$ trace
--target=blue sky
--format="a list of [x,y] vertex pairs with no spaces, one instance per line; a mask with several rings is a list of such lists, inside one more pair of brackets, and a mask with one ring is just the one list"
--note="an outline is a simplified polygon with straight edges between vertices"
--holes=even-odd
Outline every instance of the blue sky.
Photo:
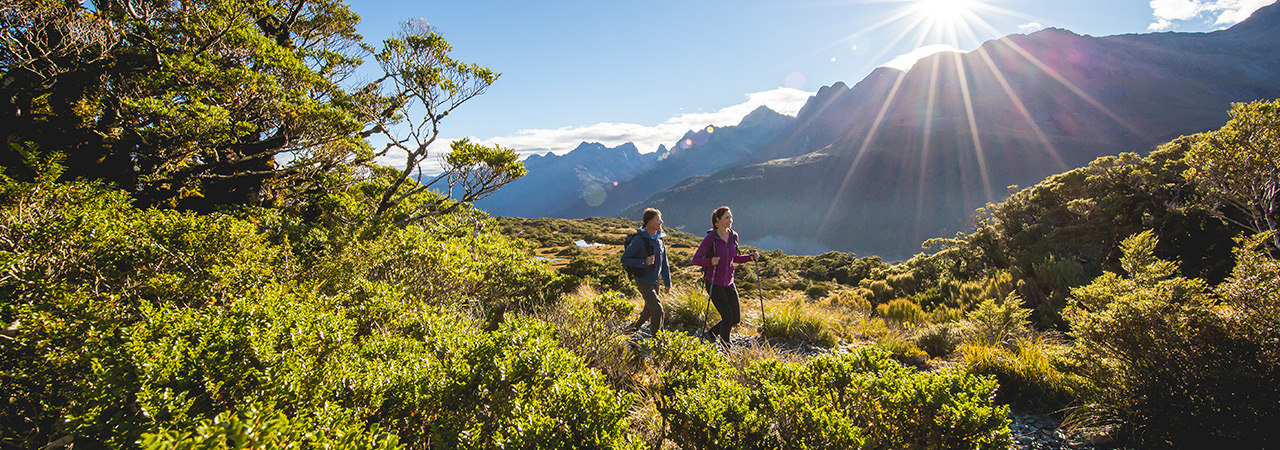
[[455,58],[503,72],[501,77],[487,92],[464,105],[442,123],[442,141],[466,137],[515,149],[523,154],[568,151],[584,140],[614,146],[631,140],[644,152],[655,151],[659,143],[670,146],[688,129],[734,124],[761,103],[792,116],[817,88],[840,81],[853,85],[875,68],[891,63],[906,69],[923,52],[947,49],[971,51],[987,40],[1052,26],[1094,36],[1160,31],[1200,32],[1228,27],[1272,0],[814,0],[780,1],[746,0],[557,1],[527,2],[478,0],[460,1],[355,0],[350,5],[363,18],[359,30],[370,44],[394,34],[405,20],[423,18],[453,45]]

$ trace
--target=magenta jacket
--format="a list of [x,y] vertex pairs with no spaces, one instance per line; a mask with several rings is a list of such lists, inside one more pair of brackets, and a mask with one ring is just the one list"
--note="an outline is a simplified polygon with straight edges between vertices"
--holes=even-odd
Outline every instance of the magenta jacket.
[[[721,239],[712,228],[704,238],[692,257],[692,264],[708,268],[703,279],[710,280],[714,272],[715,279],[713,281],[715,285],[728,286],[734,284],[734,263],[743,263],[753,261],[752,254],[738,254],[738,234],[731,229],[728,242]],[[719,264],[713,270],[711,266],[711,256],[720,256]],[[708,255],[713,239],[715,243],[716,254]]]

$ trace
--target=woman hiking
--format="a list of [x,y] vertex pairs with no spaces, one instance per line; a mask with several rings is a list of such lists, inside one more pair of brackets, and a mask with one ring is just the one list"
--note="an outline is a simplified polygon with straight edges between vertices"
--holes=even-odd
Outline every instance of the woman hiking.
[[728,206],[721,206],[712,213],[712,226],[693,255],[692,264],[707,267],[704,280],[708,285],[709,295],[721,318],[719,322],[706,332],[706,337],[727,345],[730,341],[730,330],[740,322],[740,307],[738,294],[734,281],[734,263],[743,263],[756,260],[759,256],[754,252],[750,254],[738,254],[738,234],[732,230],[733,216]]
[[669,294],[671,286],[671,274],[663,241],[665,234],[662,229],[663,223],[660,210],[649,208],[643,212],[642,227],[636,230],[634,237],[631,237],[621,257],[622,262],[633,276],[636,284],[645,301],[645,305],[638,319],[624,329],[624,333],[632,333],[640,329],[644,322],[651,320],[650,333],[655,335],[663,326],[663,310],[658,295],[658,282],[660,277],[664,285],[663,295]]

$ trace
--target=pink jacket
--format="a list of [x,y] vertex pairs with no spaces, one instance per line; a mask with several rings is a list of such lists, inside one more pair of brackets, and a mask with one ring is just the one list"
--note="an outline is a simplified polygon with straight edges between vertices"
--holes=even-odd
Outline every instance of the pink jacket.
[[[738,254],[738,234],[731,230],[728,241],[721,239],[714,229],[710,229],[704,238],[692,257],[692,264],[700,266],[707,267],[704,279],[711,280],[714,271],[714,285],[728,286],[733,284],[735,270],[733,264],[749,262],[754,260],[751,254]],[[711,268],[711,256],[721,257],[719,263],[715,268]],[[714,240],[715,255],[709,255],[711,244]]]

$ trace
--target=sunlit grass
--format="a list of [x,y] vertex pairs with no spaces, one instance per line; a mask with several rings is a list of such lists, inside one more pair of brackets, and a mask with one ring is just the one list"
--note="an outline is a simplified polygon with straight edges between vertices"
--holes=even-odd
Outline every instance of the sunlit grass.
[[761,336],[771,341],[807,343],[830,348],[836,346],[840,341],[836,328],[838,323],[842,323],[845,317],[836,312],[821,308],[809,307],[802,298],[795,298],[787,302],[770,309],[758,330]]

